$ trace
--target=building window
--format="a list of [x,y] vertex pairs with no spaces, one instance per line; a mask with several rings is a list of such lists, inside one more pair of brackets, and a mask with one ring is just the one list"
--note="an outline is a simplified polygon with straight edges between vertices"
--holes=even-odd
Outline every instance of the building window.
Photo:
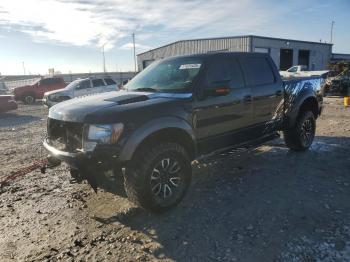
[[254,50],[254,52],[259,53],[265,53],[269,54],[270,52],[270,48],[260,47],[255,47]]

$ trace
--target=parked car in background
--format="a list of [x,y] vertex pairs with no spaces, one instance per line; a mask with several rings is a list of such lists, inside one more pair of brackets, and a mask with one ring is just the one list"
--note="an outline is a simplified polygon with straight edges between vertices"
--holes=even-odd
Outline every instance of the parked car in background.
[[3,113],[8,111],[17,109],[18,108],[17,104],[12,95],[0,95],[0,113]]
[[314,71],[308,71],[307,67],[304,65],[296,65],[298,66],[294,66],[285,71],[280,71],[280,73],[281,77],[285,78],[300,77],[322,76],[322,77],[327,75],[329,71],[330,70]]
[[65,81],[60,77],[51,77],[49,78],[44,78],[39,80],[33,84],[24,86],[18,87],[14,89],[14,94],[15,100],[20,100],[27,104],[32,104],[38,99],[42,99],[44,95],[45,92],[60,89],[65,87],[66,85]]
[[0,80],[0,94],[5,94],[9,91],[8,90],[4,82],[2,82],[1,78]]
[[60,102],[74,98],[83,96],[119,90],[116,83],[111,77],[105,77],[103,78],[91,78],[79,79],[72,82],[67,86],[65,88],[53,91],[47,92],[44,95],[43,101],[44,105],[50,107]]

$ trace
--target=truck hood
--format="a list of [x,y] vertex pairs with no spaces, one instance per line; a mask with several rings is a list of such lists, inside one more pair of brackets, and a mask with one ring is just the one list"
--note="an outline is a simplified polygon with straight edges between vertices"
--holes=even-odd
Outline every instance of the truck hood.
[[192,93],[158,93],[142,92],[120,91],[114,91],[105,93],[84,97],[75,98],[57,104],[49,110],[49,118],[51,118],[63,121],[73,122],[96,123],[111,123],[116,120],[120,114],[127,112],[135,112],[139,115],[143,113],[142,109],[153,107],[158,104],[163,104],[171,101],[187,99],[192,97]]

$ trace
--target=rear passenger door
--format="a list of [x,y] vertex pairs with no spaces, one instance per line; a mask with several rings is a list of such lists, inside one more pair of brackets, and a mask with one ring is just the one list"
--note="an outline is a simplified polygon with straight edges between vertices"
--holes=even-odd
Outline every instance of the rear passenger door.
[[274,74],[273,66],[267,57],[241,57],[240,60],[244,73],[247,85],[251,87],[253,107],[253,123],[258,136],[273,132],[277,128],[278,116],[279,111],[283,109],[283,85]]
[[252,106],[249,99],[251,94],[250,88],[245,86],[242,71],[236,59],[220,57],[210,61],[200,87],[204,88],[207,86],[217,86],[221,83],[225,86],[230,86],[230,93],[222,96],[209,96],[199,101],[195,101],[194,107],[194,126],[198,142],[199,152],[206,153],[235,144],[237,141],[242,142],[249,139],[247,132],[241,132],[244,127],[250,125],[251,119]]

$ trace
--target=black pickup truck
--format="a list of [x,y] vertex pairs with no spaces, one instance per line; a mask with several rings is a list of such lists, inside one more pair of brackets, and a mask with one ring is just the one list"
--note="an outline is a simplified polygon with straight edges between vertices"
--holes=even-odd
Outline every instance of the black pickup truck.
[[99,186],[99,178],[108,171],[123,175],[125,190],[130,200],[147,209],[161,211],[172,207],[182,199],[191,181],[191,162],[200,157],[236,147],[257,145],[277,137],[279,131],[283,131],[286,144],[291,150],[303,151],[309,148],[314,138],[317,118],[322,111],[322,88],[324,80],[320,78],[307,78],[282,81],[275,65],[269,55],[254,53],[211,53],[197,55],[174,57],[155,62],[140,73],[126,85],[125,90],[81,98],[76,98],[56,105],[50,108],[47,125],[47,137],[43,143],[45,147],[50,153],[49,159],[63,161],[70,165],[72,176],[77,179],[86,179],[95,190]]

